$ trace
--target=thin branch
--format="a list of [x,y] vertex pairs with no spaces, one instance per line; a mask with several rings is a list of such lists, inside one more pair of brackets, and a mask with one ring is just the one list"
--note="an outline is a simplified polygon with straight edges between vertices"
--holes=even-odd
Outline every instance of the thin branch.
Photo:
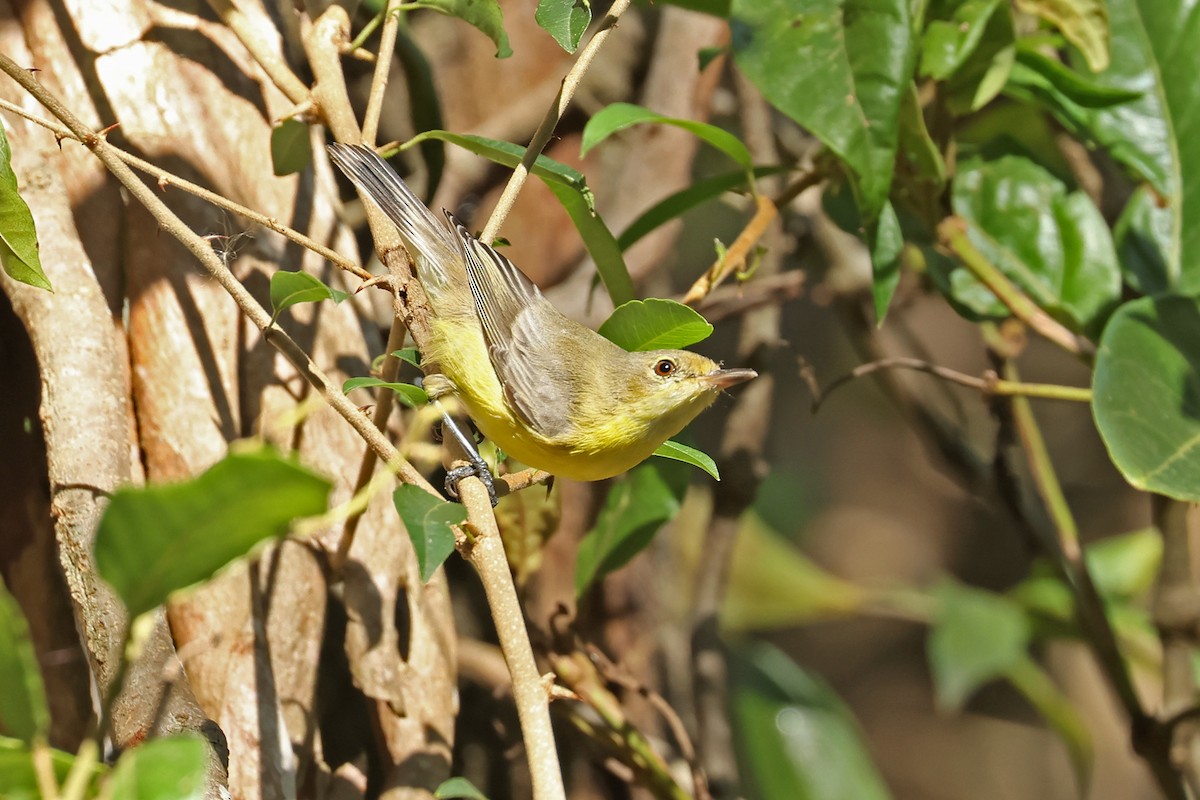
[[[236,214],[273,231],[317,254],[336,266],[364,280],[371,280],[374,276],[359,265],[294,229],[274,219],[182,178],[111,144],[110,151],[126,163],[154,177],[161,189],[173,186],[200,198],[213,205]],[[57,123],[31,114],[15,104],[0,99],[0,108],[22,117],[52,132],[60,139],[81,140],[67,128]]]
[[94,153],[127,191],[151,213],[163,229],[176,238],[229,294],[245,315],[315,389],[335,411],[348,421],[386,463],[403,481],[418,485],[432,493],[437,493],[412,465],[402,458],[388,440],[319,368],[297,343],[280,327],[271,321],[271,316],[233,275],[205,239],[194,232],[147,186],[117,154],[104,138],[92,131],[30,73],[4,54],[0,52],[0,68],[47,108],[53,115],[65,124],[72,134]]
[[742,272],[752,251],[779,213],[779,209],[785,207],[804,191],[822,182],[825,178],[820,172],[814,171],[804,175],[785,189],[774,199],[759,195],[756,199],[756,211],[733,242],[722,255],[692,286],[685,294],[682,300],[684,304],[692,305],[702,300],[732,274]]
[[559,121],[565,112],[584,75],[604,42],[615,27],[620,17],[631,4],[631,0],[616,0],[588,44],[580,50],[575,62],[564,78],[556,99],[540,123],[524,153],[521,163],[515,168],[479,238],[485,242],[492,244],[514,203],[534,163],[549,141]]
[[309,89],[290,68],[280,50],[277,30],[265,15],[252,17],[233,0],[209,0],[209,4],[221,20],[237,37],[279,90],[293,102],[298,105],[306,103],[310,97]]
[[1089,403],[1092,398],[1091,390],[1085,387],[1075,387],[1052,384],[1026,383],[1001,379],[997,373],[991,370],[986,371],[982,377],[973,376],[919,359],[907,357],[889,357],[861,365],[830,383],[824,390],[815,394],[812,409],[814,414],[835,390],[857,379],[885,369],[903,368],[928,373],[944,379],[979,391],[986,396],[1007,396],[1059,400]]
[[1094,355],[1094,347],[1090,341],[1073,333],[1048,314],[1035,302],[1025,294],[979,251],[967,234],[966,223],[958,217],[948,217],[939,224],[938,233],[941,244],[955,254],[970,273],[982,283],[1017,317],[1047,339],[1073,354],[1089,359]]
[[364,143],[373,145],[376,139],[380,117],[399,25],[399,12],[401,4],[398,0],[387,0],[380,43],[362,127],[362,137]]

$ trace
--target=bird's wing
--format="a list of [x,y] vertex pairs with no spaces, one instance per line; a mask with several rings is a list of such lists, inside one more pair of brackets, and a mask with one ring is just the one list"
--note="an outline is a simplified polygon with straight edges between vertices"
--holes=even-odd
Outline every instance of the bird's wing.
[[378,206],[398,229],[419,260],[418,267],[423,283],[433,290],[451,284],[450,269],[463,258],[461,245],[455,235],[442,224],[387,163],[371,148],[364,145],[351,145],[335,143],[327,147],[333,161],[353,182],[356,186]]
[[509,260],[475,237],[450,214],[446,213],[464,246],[468,279],[493,366],[512,410],[538,432],[551,439],[568,431],[571,399],[568,394],[569,386],[555,379],[554,364],[564,358],[556,341],[570,323],[541,293],[539,289]]

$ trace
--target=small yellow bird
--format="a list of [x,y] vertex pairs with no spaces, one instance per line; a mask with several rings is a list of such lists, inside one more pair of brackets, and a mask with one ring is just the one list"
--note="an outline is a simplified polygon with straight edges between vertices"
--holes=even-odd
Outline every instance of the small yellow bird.
[[397,226],[410,252],[433,313],[429,341],[422,343],[422,363],[442,371],[426,378],[425,388],[433,399],[450,394],[457,396],[480,431],[517,460],[555,475],[582,481],[600,480],[624,472],[645,459],[714,401],[721,390],[757,377],[751,369],[723,369],[707,357],[681,350],[629,352],[559,312],[513,263],[473,236],[447,211],[448,227],[440,223],[383,159],[369,147],[334,144],[328,147],[333,161]]

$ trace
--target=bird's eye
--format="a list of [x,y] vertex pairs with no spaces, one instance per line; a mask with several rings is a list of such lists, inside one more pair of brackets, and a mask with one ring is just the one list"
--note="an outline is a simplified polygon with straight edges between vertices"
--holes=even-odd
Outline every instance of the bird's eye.
[[666,377],[672,374],[676,369],[676,364],[672,361],[668,359],[663,359],[656,363],[654,367],[655,374],[661,377]]

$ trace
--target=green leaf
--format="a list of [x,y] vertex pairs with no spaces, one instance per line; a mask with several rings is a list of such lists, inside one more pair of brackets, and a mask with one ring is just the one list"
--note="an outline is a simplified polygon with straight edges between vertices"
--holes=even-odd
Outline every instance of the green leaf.
[[[33,754],[28,744],[19,740],[0,736],[0,782],[5,800],[42,800],[33,763]],[[69,774],[75,759],[73,755],[59,750],[49,749],[51,767],[57,783],[62,786]],[[91,770],[85,786],[86,797],[95,796],[96,777],[106,771],[102,765],[95,765]]]
[[970,222],[969,231],[972,241],[989,260],[1047,310],[1080,329],[1095,332],[1120,297],[1120,274],[1109,228],[1099,211],[1082,191],[1069,192],[1064,184],[1044,169],[1025,158],[1007,156],[988,162],[973,160],[961,165],[953,184],[952,202],[955,212]]
[[659,349],[680,349],[706,339],[714,331],[713,326],[692,308],[668,299],[650,298],[646,300],[632,300],[616,308],[611,316],[597,329],[601,335],[628,351],[635,352]]
[[344,395],[358,388],[381,387],[389,389],[394,392],[401,403],[411,408],[416,408],[429,403],[429,398],[426,392],[420,387],[411,384],[398,382],[386,382],[381,379],[372,377],[359,377],[346,380],[342,388]]
[[1087,546],[1085,557],[1092,579],[1103,597],[1110,598],[1133,598],[1145,593],[1154,585],[1162,559],[1163,545],[1161,534],[1152,527],[1105,538]]
[[714,460],[704,452],[672,440],[667,440],[654,451],[653,455],[690,464],[703,470],[716,480],[720,481],[720,475]]
[[841,798],[860,800],[886,800],[890,795],[869,754],[858,725],[848,708],[827,684],[789,659],[783,652],[765,642],[740,646],[729,654],[731,704],[739,761],[751,791],[746,796],[767,800],[815,800]]
[[172,593],[206,579],[234,559],[243,556],[264,539],[285,535],[293,519],[317,515],[326,511],[330,483],[269,448],[237,448],[198,477],[177,483],[142,487],[124,486],[115,491],[99,525],[94,543],[97,571],[123,601],[131,618],[157,607]]
[[647,545],[658,530],[678,513],[687,478],[686,470],[671,469],[669,463],[644,463],[630,472],[611,489],[594,527],[581,540],[577,554],[575,584],[577,597],[582,597],[591,586],[605,575],[623,566]]
[[[444,124],[439,96],[434,83],[432,68],[424,53],[413,39],[407,25],[401,24],[397,30],[396,55],[401,65],[408,96],[408,106],[414,131],[419,133],[442,128]],[[420,143],[419,147],[428,172],[425,196],[427,200],[433,197],[440,184],[445,164],[445,143],[435,139],[429,139]]]
[[1200,502],[1200,301],[1193,297],[1162,296],[1125,302],[1112,316],[1100,342],[1093,379],[1093,413],[1102,438],[1115,465],[1132,486],[1190,502]]
[[940,189],[946,181],[946,165],[942,154],[933,140],[927,128],[915,83],[910,82],[902,100],[899,137],[900,150],[916,173],[917,177],[931,182]]
[[271,130],[270,145],[274,173],[277,177],[301,172],[310,165],[312,157],[308,125],[296,119],[285,119]]
[[[748,186],[747,173],[739,170],[702,179],[685,188],[666,197],[644,212],[628,226],[616,240],[622,251],[626,250],[637,241],[658,227],[707,201],[717,197],[728,191],[735,190]],[[755,167],[751,172],[755,178],[790,171],[790,166]]]
[[40,262],[37,237],[33,218],[29,208],[20,195],[16,176],[11,167],[11,151],[4,129],[0,125],[0,265],[12,279],[35,287],[53,291]]
[[1016,37],[1011,9],[1007,3],[1001,3],[997,9],[987,17],[977,45],[970,52],[963,62],[948,79],[945,93],[948,107],[951,112],[960,116],[977,111],[992,101],[1006,85],[1016,57]]
[[547,31],[566,52],[574,53],[578,47],[581,38],[591,21],[590,0],[539,0],[534,19],[540,27]]
[[899,220],[890,201],[885,203],[879,217],[868,227],[867,242],[870,250],[873,274],[872,292],[877,325],[883,324],[892,298],[900,280],[900,268],[904,242]]
[[281,312],[291,306],[301,303],[319,302],[331,299],[337,304],[349,297],[346,293],[329,287],[315,277],[307,273],[281,270],[272,274],[270,282],[270,298],[273,309],[273,318],[277,318]]
[[1057,27],[1068,41],[1082,53],[1092,71],[1099,72],[1107,68],[1110,62],[1109,41],[1109,18],[1105,0],[1016,0],[1016,7],[1026,13],[1037,15]]
[[1152,190],[1143,185],[1138,187],[1131,195],[1113,229],[1114,241],[1125,282],[1144,295],[1166,293],[1180,281],[1179,264],[1170,260],[1171,238],[1174,216],[1170,210],[1161,206]]
[[1137,100],[1144,93],[1117,86],[1110,86],[1082,74],[1059,61],[1044,54],[1032,43],[1023,41],[1018,43],[1015,62],[1009,78],[1010,85],[1005,89],[1022,88],[1031,96],[1042,99],[1046,106],[1053,109],[1054,104],[1060,104],[1070,113],[1082,116],[1081,110],[1091,108],[1104,108]]
[[[635,297],[633,285],[616,240],[596,212],[593,195],[581,172],[540,154],[533,165],[532,173],[544,182],[566,210],[580,234],[615,305],[619,305]],[[456,134],[446,131],[436,130],[422,133],[404,143],[400,149],[406,149],[428,139],[437,139],[451,143],[508,167],[516,167],[521,161],[526,148],[511,143],[472,135]]]
[[411,484],[402,484],[396,490],[393,497],[396,508],[404,524],[417,556],[421,580],[427,583],[454,549],[455,541],[452,525],[460,525],[466,521],[466,510],[462,505],[442,500]]
[[457,17],[472,25],[488,36],[497,46],[496,58],[510,58],[512,52],[503,22],[503,13],[497,0],[412,0],[406,5],[432,9],[448,15]]
[[207,780],[208,744],[202,737],[191,733],[183,733],[161,738],[152,739],[124,752],[113,769],[109,786],[110,796],[124,800],[201,800],[206,796]]
[[931,20],[926,28],[921,47],[920,74],[939,80],[947,80],[957,72],[977,49],[992,16],[1000,5],[1000,0],[968,0],[953,5],[952,18]]
[[928,656],[934,679],[938,705],[944,709],[957,710],[981,684],[1005,674],[1025,657],[1030,635],[1029,622],[1020,606],[1010,599],[947,581],[936,587],[935,595],[939,601],[938,614],[927,643]]
[[454,798],[464,798],[468,800],[488,800],[488,798],[467,779],[460,777],[453,777],[443,782],[434,792],[434,797],[438,800],[450,800]]
[[0,731],[28,743],[38,740],[45,741],[50,721],[40,669],[24,614],[16,600],[0,582]]
[[711,124],[661,115],[634,104],[620,102],[611,104],[593,115],[584,128],[581,145],[581,157],[602,141],[615,133],[639,124],[649,123],[670,125],[688,131],[703,141],[727,155],[747,171],[753,167],[749,150],[736,136],[721,128]]
[[415,367],[421,368],[421,358],[417,348],[403,348],[391,353],[392,356],[406,362]]
[[856,176],[864,218],[871,220],[879,212],[891,186],[898,136],[898,120],[902,96],[911,77],[915,54],[909,0],[733,0],[731,7],[732,46],[738,66],[774,106],[814,134],[827,147],[845,161]]

